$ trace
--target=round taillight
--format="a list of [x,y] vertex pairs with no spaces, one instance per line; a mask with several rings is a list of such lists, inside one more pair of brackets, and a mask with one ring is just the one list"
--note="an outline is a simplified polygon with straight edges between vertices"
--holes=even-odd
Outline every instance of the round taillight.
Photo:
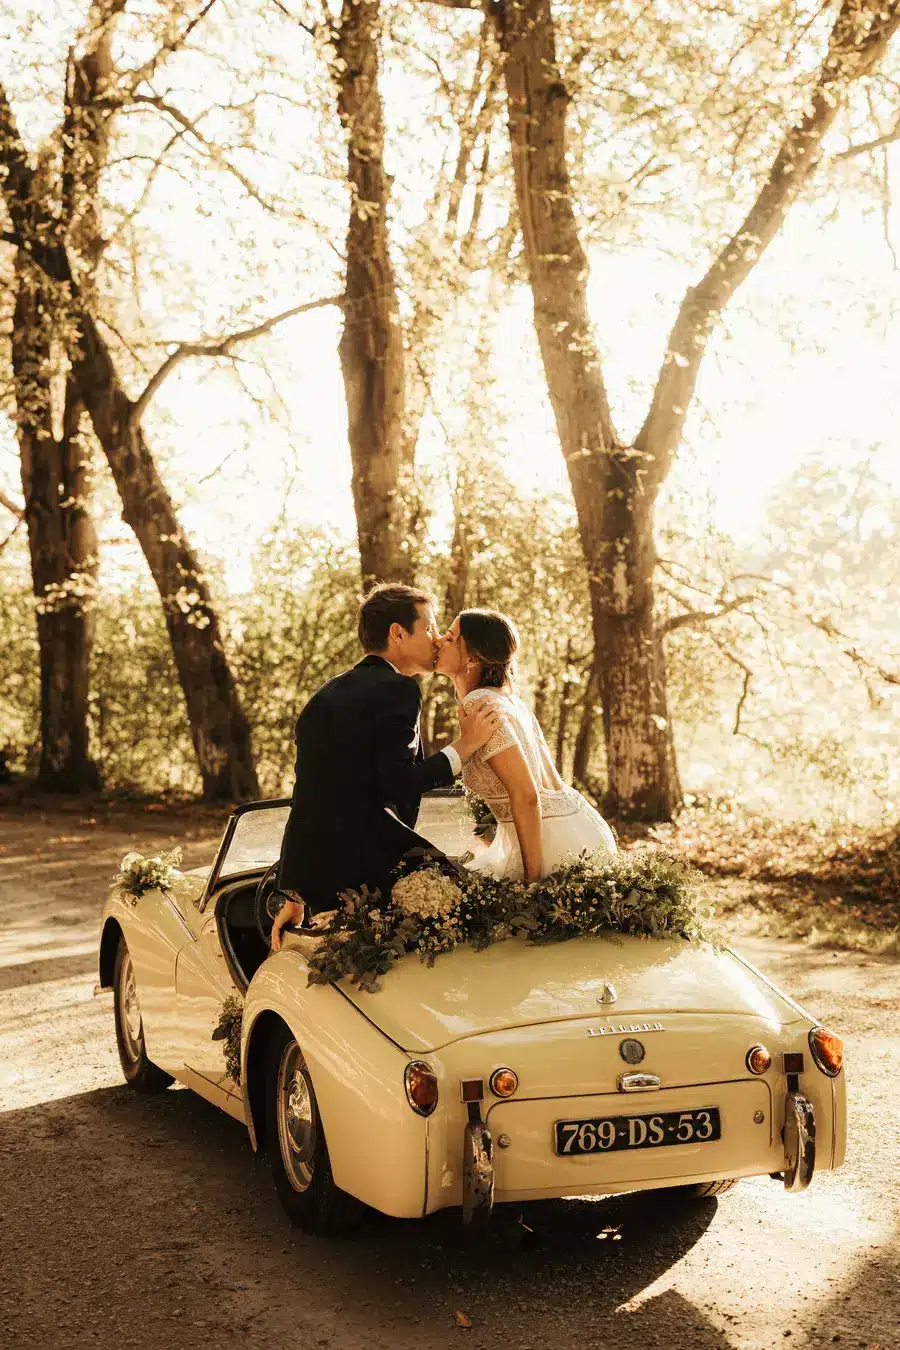
[[508,1068],[499,1068],[493,1072],[489,1080],[491,1091],[500,1098],[507,1098],[514,1094],[518,1087],[518,1078],[515,1072]]
[[410,1104],[414,1111],[423,1116],[428,1116],[434,1111],[438,1100],[438,1085],[436,1075],[430,1066],[422,1061],[414,1061],[407,1065],[404,1076],[406,1093]]
[[840,1073],[843,1062],[843,1042],[840,1037],[820,1026],[812,1029],[809,1034],[809,1043],[812,1056],[819,1069],[829,1077],[835,1077]]
[[772,1057],[767,1048],[761,1045],[756,1045],[749,1050],[746,1057],[747,1068],[754,1074],[762,1075],[771,1067]]

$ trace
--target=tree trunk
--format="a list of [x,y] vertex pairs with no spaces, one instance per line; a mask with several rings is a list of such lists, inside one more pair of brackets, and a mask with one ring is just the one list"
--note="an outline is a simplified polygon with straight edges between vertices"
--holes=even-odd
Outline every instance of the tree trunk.
[[582,701],[581,714],[574,750],[572,778],[576,784],[586,784],[589,771],[593,739],[593,731],[599,695],[599,680],[595,662],[589,672]]
[[620,443],[613,425],[587,303],[588,264],[579,240],[566,154],[567,91],[558,73],[550,0],[504,0],[493,9],[503,56],[516,194],[534,306],[535,324],[551,401],[576,506],[581,542],[588,568],[596,666],[592,675],[602,700],[609,790],[607,810],[622,818],[657,819],[670,817],[679,797],[668,754],[665,672],[658,662],[653,623],[654,509],[656,490],[643,487],[640,458]]
[[61,283],[53,301],[70,331],[71,405],[79,400],[89,414],[122,500],[124,518],[135,532],[160,595],[187,711],[206,799],[232,801],[258,797],[259,789],[254,765],[249,727],[225,653],[219,624],[199,563],[184,535],[130,401],[119,380],[111,354],[95,322],[79,280],[73,272],[61,235],[68,216],[58,223],[50,200],[31,166],[4,89],[0,85],[0,162],[6,170],[1,186],[22,258],[26,252],[47,278],[47,284]]
[[51,387],[53,367],[51,321],[52,307],[43,275],[20,255],[17,268],[19,286],[13,321],[12,354],[18,440],[34,593],[36,598],[40,671],[41,741],[38,782],[46,790],[77,793],[99,789],[101,776],[89,753],[88,710],[90,660],[94,631],[93,596],[96,580],[96,537],[87,504],[86,464],[78,429],[78,406],[67,383],[62,438],[54,436]]
[[259,796],[249,727],[225,653],[219,621],[198,559],[186,538],[139,424],[132,417],[132,404],[122,388],[107,347],[90,313],[82,314],[79,350],[73,361],[72,376],[106,456],[123,505],[123,519],[135,533],[159,593],[191,728],[206,800],[246,800]]
[[344,0],[340,22],[334,36],[337,63],[338,111],[347,136],[350,213],[346,242],[346,277],[343,330],[339,347],[348,417],[348,433],[353,469],[352,485],[364,588],[376,581],[412,582],[416,571],[416,550],[409,504],[412,500],[414,444],[405,427],[406,377],[404,345],[395,278],[389,250],[388,218],[389,180],[384,167],[384,115],[379,83],[379,0]]

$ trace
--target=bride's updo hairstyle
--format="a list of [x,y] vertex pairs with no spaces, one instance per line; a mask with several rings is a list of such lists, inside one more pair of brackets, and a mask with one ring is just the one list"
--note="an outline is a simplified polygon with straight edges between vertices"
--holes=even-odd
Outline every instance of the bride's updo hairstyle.
[[505,615],[497,611],[485,609],[472,609],[462,611],[459,616],[459,631],[470,657],[480,662],[479,688],[502,688],[513,677],[515,666],[515,655],[519,646],[519,637],[513,622]]

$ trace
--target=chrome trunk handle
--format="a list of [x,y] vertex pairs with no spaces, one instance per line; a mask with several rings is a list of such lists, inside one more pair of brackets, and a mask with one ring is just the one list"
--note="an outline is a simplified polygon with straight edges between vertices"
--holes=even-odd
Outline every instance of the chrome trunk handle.
[[622,1074],[618,1077],[617,1084],[618,1090],[625,1093],[658,1090],[661,1086],[661,1081],[658,1075],[637,1072],[637,1073]]

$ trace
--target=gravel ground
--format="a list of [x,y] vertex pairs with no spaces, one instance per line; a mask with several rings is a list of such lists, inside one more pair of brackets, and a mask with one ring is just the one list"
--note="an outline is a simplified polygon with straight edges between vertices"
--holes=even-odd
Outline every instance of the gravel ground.
[[535,1204],[526,1215],[542,1243],[537,1250],[514,1251],[498,1236],[479,1248],[467,1243],[457,1215],[440,1215],[421,1223],[372,1218],[352,1241],[310,1239],[287,1224],[241,1127],[185,1089],[140,1099],[121,1086],[109,999],[93,999],[97,919],[106,885],[126,848],[185,843],[187,866],[208,859],[223,823],[217,813],[104,807],[43,810],[6,806],[0,826],[0,1347],[206,1347],[219,1333],[244,1346],[355,1347],[427,1350],[463,1341],[470,1347],[703,1350],[769,1350],[778,1345],[900,1348],[900,1233],[898,1227],[900,1004],[897,962],[745,937],[735,944],[847,1038],[851,1123],[848,1162],[839,1173],[819,1175],[805,1195],[791,1197],[767,1178],[746,1182],[719,1200],[679,1206],[653,1195]]

